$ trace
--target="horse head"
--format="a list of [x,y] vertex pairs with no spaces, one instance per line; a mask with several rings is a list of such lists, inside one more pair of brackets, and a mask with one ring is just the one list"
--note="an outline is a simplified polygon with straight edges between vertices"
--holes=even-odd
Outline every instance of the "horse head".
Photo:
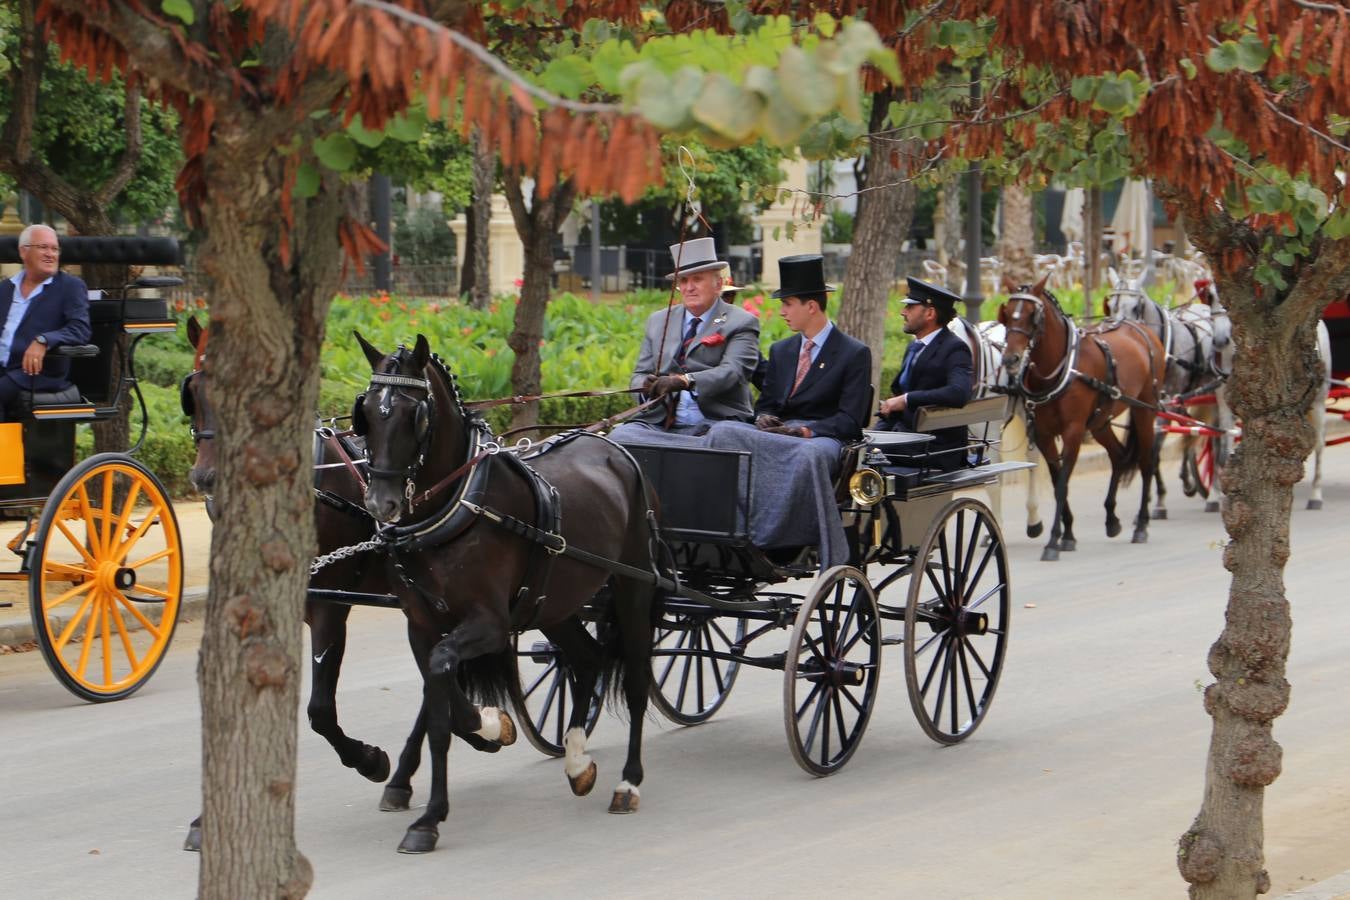
[[1047,275],[1033,286],[1021,286],[1011,291],[1008,300],[1000,307],[997,320],[1003,328],[1004,340],[1002,364],[1009,376],[1009,383],[1017,384],[1022,375],[1022,370],[1044,329],[1046,316],[1045,305]]
[[452,377],[432,356],[425,337],[419,334],[412,350],[403,345],[386,355],[355,333],[372,369],[369,387],[355,400],[352,416],[353,431],[365,438],[369,480],[365,496],[365,508],[380,522],[391,525],[413,510],[416,487],[422,480],[431,483],[455,465],[466,460],[469,446],[468,419]]
[[1108,282],[1112,287],[1105,300],[1105,313],[1107,317],[1119,320],[1128,320],[1141,321],[1146,319],[1148,298],[1143,288],[1143,275],[1130,279],[1119,273],[1112,267],[1108,267]]
[[216,479],[215,432],[215,418],[207,398],[204,364],[209,333],[192,315],[186,322],[187,339],[194,352],[194,369],[184,377],[180,387],[180,403],[183,414],[187,417],[196,452],[194,462],[189,474],[189,479],[195,490],[205,495],[208,514],[214,520],[216,511],[213,493]]

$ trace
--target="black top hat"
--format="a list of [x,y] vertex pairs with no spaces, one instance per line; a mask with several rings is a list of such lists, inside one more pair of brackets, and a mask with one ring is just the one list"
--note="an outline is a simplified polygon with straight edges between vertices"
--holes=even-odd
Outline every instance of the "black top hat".
[[816,295],[834,291],[834,286],[824,283],[823,256],[819,254],[807,254],[783,257],[779,261],[780,289],[772,293],[772,297],[778,299],[806,295]]
[[955,315],[956,305],[960,299],[957,295],[941,287],[923,281],[913,277],[908,277],[908,296],[902,301],[906,304],[921,304],[928,305],[947,315]]

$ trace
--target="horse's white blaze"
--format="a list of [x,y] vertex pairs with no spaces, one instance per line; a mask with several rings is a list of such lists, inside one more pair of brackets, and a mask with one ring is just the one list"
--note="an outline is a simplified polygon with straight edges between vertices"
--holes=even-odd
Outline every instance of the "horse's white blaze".
[[569,778],[575,778],[581,775],[591,766],[592,758],[585,751],[587,737],[584,729],[579,727],[569,728],[564,737],[564,766],[565,772]]
[[637,787],[624,780],[619,783],[615,793],[630,793],[636,797],[640,796],[640,793]]
[[479,709],[481,726],[475,733],[486,740],[493,741],[499,740],[501,733],[501,724],[500,711],[493,707],[483,707]]

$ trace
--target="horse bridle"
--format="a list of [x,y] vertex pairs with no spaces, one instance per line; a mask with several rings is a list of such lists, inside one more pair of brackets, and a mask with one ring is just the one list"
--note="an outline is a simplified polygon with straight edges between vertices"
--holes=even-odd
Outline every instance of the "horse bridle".
[[364,437],[369,427],[363,404],[368,394],[380,387],[385,389],[377,410],[381,418],[388,418],[393,412],[388,396],[396,389],[421,390],[425,396],[420,399],[404,394],[416,404],[414,430],[418,443],[416,456],[411,464],[402,468],[383,468],[375,466],[371,460],[369,442],[365,449],[367,469],[370,478],[403,479],[404,483],[402,492],[410,507],[417,475],[424,462],[431,441],[433,420],[430,401],[431,385],[429,379],[373,372],[367,390],[356,397],[352,414],[353,433]]
[[182,411],[189,419],[190,434],[195,445],[205,440],[213,440],[216,436],[215,429],[198,429],[196,422],[196,407],[192,392],[192,380],[203,373],[201,369],[196,369],[183,377],[180,387],[180,404]]
[[[1027,388],[1026,381],[1028,371],[1032,365],[1031,357],[1039,337],[1044,333],[1045,300],[1031,293],[1019,292],[1009,296],[1007,303],[1011,304],[1014,300],[1030,303],[1033,309],[1029,324],[1029,330],[1010,323],[1005,325],[1006,333],[1018,333],[1027,337],[1027,345],[1023,355],[1024,362],[1018,375],[1018,383],[1014,386],[1029,404],[1045,403],[1063,393],[1072,379],[1078,356],[1078,332],[1066,315],[1067,344],[1064,356],[1053,371],[1041,377],[1050,381],[1052,386],[1048,391],[1034,392]],[[1008,316],[1011,321],[1021,320],[1019,312]]]

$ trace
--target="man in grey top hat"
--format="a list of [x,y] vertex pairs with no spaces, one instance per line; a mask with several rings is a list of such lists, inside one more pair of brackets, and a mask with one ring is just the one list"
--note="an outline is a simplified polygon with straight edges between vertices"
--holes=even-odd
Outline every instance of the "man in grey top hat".
[[750,421],[753,417],[748,381],[759,357],[759,319],[722,299],[726,263],[716,258],[713,237],[690,240],[670,247],[676,270],[668,277],[675,280],[683,304],[653,313],[647,321],[642,344],[630,386],[647,398],[669,397],[666,404],[657,404],[633,418],[635,423],[685,434],[705,431],[708,423],[721,420]]

